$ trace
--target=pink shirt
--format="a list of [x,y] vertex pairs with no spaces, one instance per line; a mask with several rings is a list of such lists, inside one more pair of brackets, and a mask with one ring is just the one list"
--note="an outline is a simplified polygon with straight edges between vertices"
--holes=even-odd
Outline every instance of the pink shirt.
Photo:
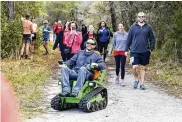
[[70,31],[69,31],[65,33],[64,32],[64,36],[63,45],[64,43],[67,47],[71,47],[72,45],[72,49],[71,54],[74,54],[81,50],[80,45],[81,47],[82,39],[82,33],[80,32],[75,33],[77,34],[70,34]]

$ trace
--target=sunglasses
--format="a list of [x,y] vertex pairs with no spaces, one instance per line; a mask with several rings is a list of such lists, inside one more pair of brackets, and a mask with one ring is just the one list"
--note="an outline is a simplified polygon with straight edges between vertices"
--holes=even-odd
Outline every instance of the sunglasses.
[[145,18],[145,16],[137,16],[140,18]]
[[97,45],[94,43],[86,42],[86,44],[91,45]]

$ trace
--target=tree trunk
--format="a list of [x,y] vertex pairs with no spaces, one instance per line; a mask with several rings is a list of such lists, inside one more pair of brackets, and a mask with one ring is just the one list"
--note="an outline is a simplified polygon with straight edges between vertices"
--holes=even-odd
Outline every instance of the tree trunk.
[[7,2],[8,10],[8,19],[10,20],[14,18],[14,1],[9,1]]
[[110,10],[111,16],[111,20],[113,31],[116,32],[117,30],[116,19],[116,15],[114,7],[114,2],[113,1],[109,1]]

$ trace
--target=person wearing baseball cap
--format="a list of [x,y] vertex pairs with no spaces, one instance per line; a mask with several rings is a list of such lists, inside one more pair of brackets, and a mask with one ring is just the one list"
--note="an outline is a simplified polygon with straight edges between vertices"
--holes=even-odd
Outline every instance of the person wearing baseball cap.
[[48,25],[48,20],[44,20],[43,22],[44,26],[42,30],[43,34],[43,42],[42,40],[43,48],[44,46],[46,53],[45,51],[44,55],[48,55],[49,54],[49,50],[48,45],[50,39],[50,35],[49,34],[51,33],[51,29]]

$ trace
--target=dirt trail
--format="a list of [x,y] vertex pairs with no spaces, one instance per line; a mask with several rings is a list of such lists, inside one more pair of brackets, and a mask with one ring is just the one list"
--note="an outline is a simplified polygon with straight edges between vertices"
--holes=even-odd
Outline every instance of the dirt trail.
[[47,98],[44,105],[42,105],[45,110],[41,118],[34,118],[25,120],[25,122],[77,122],[75,121],[84,122],[182,122],[182,100],[169,96],[158,88],[153,85],[149,83],[146,83],[147,90],[133,89],[133,82],[134,80],[130,73],[126,73],[126,86],[124,87],[119,86],[114,83],[115,76],[115,72],[113,67],[108,67],[108,74],[106,80],[105,86],[108,91],[109,102],[107,107],[103,110],[91,113],[85,113],[78,109],[73,109],[65,111],[61,111],[61,112],[53,110],[50,106],[50,101],[55,95],[61,91],[60,85],[57,84],[57,78],[54,78],[51,83],[46,86],[45,90]]

